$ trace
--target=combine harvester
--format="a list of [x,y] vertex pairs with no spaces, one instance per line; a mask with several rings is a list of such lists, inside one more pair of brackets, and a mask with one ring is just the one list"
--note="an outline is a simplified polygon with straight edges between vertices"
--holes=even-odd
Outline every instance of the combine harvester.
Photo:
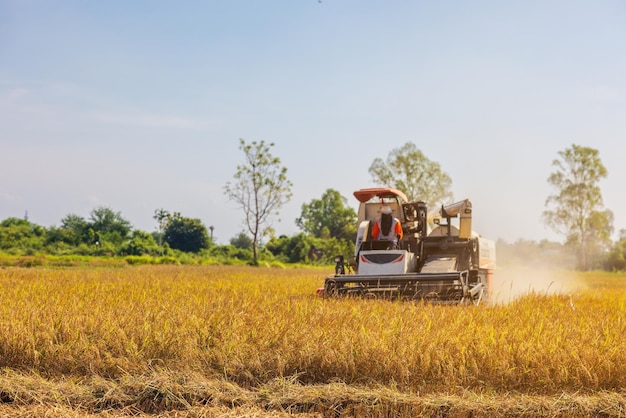
[[[359,224],[354,257],[346,264],[343,256],[336,257],[335,275],[326,278],[323,288],[318,289],[318,294],[324,297],[339,297],[346,296],[411,300],[423,300],[434,303],[459,304],[477,304],[488,302],[491,288],[491,281],[495,263],[495,242],[481,237],[472,230],[472,206],[468,199],[440,208],[439,217],[432,219],[436,227],[429,233],[426,203],[419,201],[409,202],[404,193],[392,188],[369,188],[355,191],[354,195],[359,201],[358,220]],[[395,244],[391,240],[379,241],[372,239],[372,227],[379,217],[383,206],[391,207],[393,216],[399,220],[404,236]]]

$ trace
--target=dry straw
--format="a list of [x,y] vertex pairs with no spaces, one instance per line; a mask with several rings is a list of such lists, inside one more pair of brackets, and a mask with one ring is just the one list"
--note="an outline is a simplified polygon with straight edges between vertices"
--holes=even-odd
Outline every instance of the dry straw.
[[[257,395],[252,401],[245,395],[240,406],[262,402],[282,408],[293,402],[294,409],[313,410],[312,404],[334,397],[318,395],[314,390],[339,384],[355,390],[376,391],[385,388],[398,396],[424,396],[444,393],[462,399],[466,392],[488,396],[519,393],[534,397],[563,395],[595,396],[599,393],[619,393],[626,385],[626,320],[626,296],[620,283],[600,276],[595,289],[565,295],[533,293],[507,304],[472,307],[452,307],[358,299],[326,300],[314,296],[326,272],[313,269],[273,269],[226,266],[149,266],[132,268],[64,269],[0,269],[0,366],[14,374],[39,376],[46,381],[68,379],[101,387],[103,406],[124,408],[131,404],[142,410],[140,390],[119,389],[118,383],[129,376],[156,376],[167,372],[166,383],[141,381],[146,397],[163,401],[155,407],[192,409],[203,397],[194,395],[194,384],[220,381]],[[4,380],[2,393],[8,400],[20,399],[29,406],[39,402],[34,394],[21,389],[12,394],[11,385]],[[371,399],[363,404],[369,411],[377,402]],[[403,408],[418,408],[407,401],[402,401]],[[393,405],[386,394],[384,405]],[[59,401],[45,398],[42,403]]]

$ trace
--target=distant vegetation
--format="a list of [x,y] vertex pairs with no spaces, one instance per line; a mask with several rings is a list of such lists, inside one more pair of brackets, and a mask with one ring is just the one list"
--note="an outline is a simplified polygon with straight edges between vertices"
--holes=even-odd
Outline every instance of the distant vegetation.
[[[242,232],[231,238],[228,244],[220,245],[213,243],[201,221],[184,217],[178,213],[171,215],[163,210],[154,211],[166,215],[161,221],[162,229],[150,233],[132,228],[122,215],[104,207],[95,208],[88,220],[76,215],[67,215],[59,226],[45,227],[20,218],[8,218],[0,222],[0,265],[41,266],[45,265],[68,266],[82,265],[159,264],[255,264],[251,240],[247,233]],[[322,212],[322,200],[315,199],[309,204],[303,205],[302,216],[296,221],[304,231],[292,236],[272,236],[258,248],[258,265],[304,264],[332,264],[335,254],[351,256],[355,248],[351,235],[355,234],[356,215],[352,209],[344,205],[345,201],[336,191],[329,189],[323,197],[335,203],[334,215]],[[498,265],[522,265],[574,269],[577,265],[576,249],[570,245],[545,240],[539,241],[519,240],[513,243],[497,240]],[[626,230],[617,241],[589,265],[592,270],[626,271]]]
[[[0,222],[0,265],[9,266],[53,266],[143,264],[254,264],[253,246],[248,234],[241,232],[230,239],[228,244],[220,245],[212,242],[205,226],[197,219],[186,218],[177,212],[172,215],[163,210],[154,211],[169,216],[171,220],[162,220],[163,229],[151,233],[134,229],[122,214],[101,206],[93,210],[88,220],[73,214],[65,216],[60,226],[45,227],[20,218],[8,218]],[[303,206],[302,216],[296,221],[304,231],[292,236],[272,236],[258,248],[258,265],[305,264],[332,264],[336,254],[352,255],[355,247],[350,235],[355,234],[356,215],[352,209],[344,205],[345,201],[336,191],[329,189],[323,197],[335,203],[335,216],[318,210],[324,200],[316,199]],[[576,249],[569,245],[545,240],[539,241],[519,240],[513,243],[497,240],[498,265],[523,265],[574,269],[577,265]],[[619,240],[590,264],[591,269],[613,271],[626,271],[626,230]]]
[[[0,265],[18,265],[25,266],[54,265],[133,264],[246,264],[279,265],[286,263],[324,264],[331,263],[336,254],[346,254],[353,251],[352,238],[346,235],[340,238],[330,237],[327,229],[322,228],[320,234],[303,232],[290,237],[284,236],[270,236],[257,250],[257,260],[255,260],[252,240],[244,231],[231,238],[228,244],[220,245],[213,243],[205,225],[198,219],[187,218],[176,212],[172,213],[161,209],[155,211],[155,219],[158,224],[158,230],[150,233],[133,228],[122,214],[106,207],[98,207],[92,211],[88,220],[72,213],[61,220],[60,226],[45,227],[20,218],[8,218],[0,222]],[[341,214],[346,229],[354,226],[356,216],[353,211],[346,213],[344,208]],[[303,215],[305,219],[316,214],[314,210]]]
[[[45,227],[20,218],[11,217],[0,222],[0,261],[4,265],[89,264],[85,257],[109,258],[112,264],[122,260],[129,264],[237,264],[272,265],[288,263],[329,264],[339,253],[347,258],[353,254],[357,227],[357,215],[337,189],[327,189],[320,197],[302,205],[301,215],[293,221],[302,231],[292,236],[275,236],[270,220],[291,197],[292,185],[279,158],[270,154],[274,143],[267,144],[263,141],[247,143],[241,138],[240,146],[246,161],[237,166],[233,181],[226,184],[223,191],[243,209],[245,230],[231,238],[227,245],[218,245],[212,240],[213,225],[210,234],[200,220],[162,209],[155,210],[153,217],[157,224],[157,230],[150,233],[135,229],[123,215],[107,207],[96,207],[87,219],[71,213],[65,216],[58,226]],[[555,171],[547,178],[554,191],[547,198],[544,222],[565,238],[565,243],[519,240],[513,243],[497,241],[498,264],[512,263],[586,270],[626,271],[626,230],[621,230],[618,242],[611,242],[613,215],[609,209],[604,209],[598,182],[608,175],[596,149],[573,145],[559,153],[553,164]],[[453,197],[450,191],[451,180],[436,162],[431,161],[411,142],[390,152],[386,160],[376,158],[369,169],[374,181],[384,187],[393,187],[407,192],[410,198],[438,204]]]

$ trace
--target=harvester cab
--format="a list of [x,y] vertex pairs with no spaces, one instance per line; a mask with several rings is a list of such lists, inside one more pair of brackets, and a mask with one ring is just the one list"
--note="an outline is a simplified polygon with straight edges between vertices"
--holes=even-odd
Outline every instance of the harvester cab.
[[[395,298],[415,300],[425,300],[441,303],[470,303],[477,304],[488,299],[491,285],[491,277],[495,264],[495,244],[472,231],[472,204],[468,199],[440,208],[439,215],[432,220],[435,227],[430,231],[428,212],[425,202],[419,201],[410,202],[401,191],[390,188],[358,189],[353,195],[359,200],[358,225],[354,256],[350,262],[354,274],[346,274],[343,257],[339,257],[334,276],[326,278],[324,286],[317,292],[325,297],[342,296],[359,296],[371,298]],[[380,215],[381,207],[390,207],[392,214],[402,226],[403,236],[396,244],[386,240],[380,241],[373,239],[371,230]]]
[[391,243],[387,240],[379,241],[374,240],[371,233],[374,224],[380,216],[383,207],[391,208],[391,215],[399,221],[404,232],[403,239],[397,243],[396,248],[407,249],[415,246],[420,237],[426,236],[428,227],[426,219],[427,209],[424,202],[409,202],[404,193],[392,188],[375,188],[371,189],[362,189],[353,193],[360,202],[358,213],[358,229],[354,255],[356,259],[361,250],[389,249]]

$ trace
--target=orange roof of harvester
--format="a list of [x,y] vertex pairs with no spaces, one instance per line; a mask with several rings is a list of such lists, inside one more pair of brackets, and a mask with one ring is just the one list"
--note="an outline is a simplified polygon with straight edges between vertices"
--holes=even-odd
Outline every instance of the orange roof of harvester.
[[392,188],[367,188],[358,190],[353,193],[356,198],[362,203],[366,202],[374,197],[385,198],[393,198],[397,197],[401,198],[404,202],[408,202],[408,198],[404,193],[396,189]]

